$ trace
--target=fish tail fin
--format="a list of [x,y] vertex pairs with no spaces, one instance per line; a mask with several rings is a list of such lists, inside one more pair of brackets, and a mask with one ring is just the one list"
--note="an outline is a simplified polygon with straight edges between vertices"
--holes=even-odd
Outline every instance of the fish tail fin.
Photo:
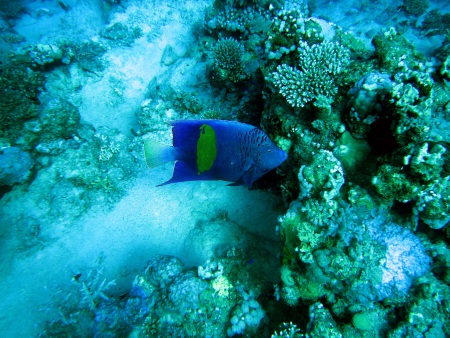
[[144,153],[146,161],[147,166],[151,169],[163,164],[176,160],[176,153],[174,148],[154,141],[149,139],[144,141]]

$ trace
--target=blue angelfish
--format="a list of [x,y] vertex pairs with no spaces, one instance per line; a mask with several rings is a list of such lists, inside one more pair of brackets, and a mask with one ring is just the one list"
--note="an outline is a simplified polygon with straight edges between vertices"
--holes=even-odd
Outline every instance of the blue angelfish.
[[287,159],[287,154],[275,145],[263,131],[251,125],[232,121],[214,120],[186,120],[172,122],[173,146],[166,146],[148,139],[144,143],[144,147],[146,162],[150,169],[168,162],[176,161],[171,179],[161,185],[179,182],[197,180],[221,180],[235,182],[231,185],[244,185],[250,188],[255,181],[269,171],[277,167]]

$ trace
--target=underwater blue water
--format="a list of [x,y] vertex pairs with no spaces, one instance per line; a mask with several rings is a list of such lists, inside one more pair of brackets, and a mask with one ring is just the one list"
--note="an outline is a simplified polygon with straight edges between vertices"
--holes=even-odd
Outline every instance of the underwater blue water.
[[[354,1],[292,0],[165,1],[149,0],[0,1],[0,291],[0,337],[450,337],[450,32],[450,3],[437,0]],[[192,126],[172,131],[171,122],[179,126]]]

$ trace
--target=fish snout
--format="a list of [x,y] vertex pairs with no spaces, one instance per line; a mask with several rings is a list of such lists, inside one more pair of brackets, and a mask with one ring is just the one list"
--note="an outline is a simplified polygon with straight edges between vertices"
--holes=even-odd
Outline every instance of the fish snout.
[[286,152],[284,150],[280,149],[279,148],[279,152],[280,162],[281,160],[280,164],[284,162],[286,159],[287,161],[288,156]]

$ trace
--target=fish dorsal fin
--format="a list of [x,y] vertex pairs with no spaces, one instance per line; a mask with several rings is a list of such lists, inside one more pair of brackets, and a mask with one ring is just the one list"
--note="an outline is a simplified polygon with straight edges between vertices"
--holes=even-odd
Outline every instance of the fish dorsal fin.
[[203,123],[203,120],[185,120],[181,121],[175,121],[171,123],[172,126],[173,144],[174,147],[180,147],[187,148],[192,150],[196,149],[197,141],[199,137],[200,132],[200,128]]

